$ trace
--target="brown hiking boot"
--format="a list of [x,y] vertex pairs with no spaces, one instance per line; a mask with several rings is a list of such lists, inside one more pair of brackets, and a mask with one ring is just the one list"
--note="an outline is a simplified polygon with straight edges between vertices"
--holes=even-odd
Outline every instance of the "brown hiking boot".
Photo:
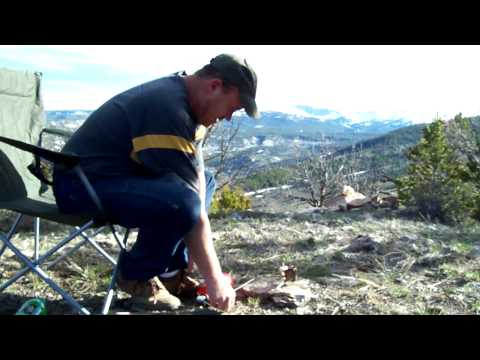
[[133,304],[149,310],[177,310],[181,305],[181,301],[175,296],[171,294],[157,277],[155,277],[146,281],[134,280],[126,280],[119,273],[117,283],[119,289],[131,295]]
[[200,282],[196,280],[185,270],[179,270],[177,274],[173,277],[167,278],[158,277],[168,291],[172,294],[181,298],[186,299],[194,299],[197,295],[197,290],[200,284]]

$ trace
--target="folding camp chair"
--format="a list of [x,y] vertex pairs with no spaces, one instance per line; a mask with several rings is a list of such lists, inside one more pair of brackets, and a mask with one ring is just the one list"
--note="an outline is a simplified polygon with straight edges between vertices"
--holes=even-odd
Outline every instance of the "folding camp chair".
[[[42,264],[56,256],[48,265],[48,268],[72,254],[85,244],[89,244],[108,261],[112,264],[113,269],[110,283],[103,304],[101,314],[108,313],[114,294],[119,261],[126,248],[129,232],[127,228],[123,240],[120,240],[113,224],[105,217],[100,201],[81,168],[77,156],[53,151],[42,148],[42,135],[47,134],[68,137],[71,133],[56,129],[44,128],[45,119],[41,94],[41,73],[0,69],[0,209],[6,209],[16,212],[18,216],[7,233],[0,232],[0,258],[8,247],[26,266],[0,286],[0,293],[29,272],[35,273],[54,291],[61,295],[65,301],[81,314],[90,314],[90,312],[57,284],[46,272],[47,267],[41,268]],[[41,159],[72,169],[79,177],[99,211],[96,215],[88,214],[76,216],[59,213],[51,188],[51,183],[43,173]],[[40,232],[40,219],[73,226],[71,233],[43,254],[39,254]],[[23,215],[34,216],[34,252],[31,258],[11,242]],[[86,234],[86,229],[93,229],[95,236],[107,226],[111,230],[120,248],[118,259],[114,259]],[[67,252],[65,246],[79,236],[83,240]]]

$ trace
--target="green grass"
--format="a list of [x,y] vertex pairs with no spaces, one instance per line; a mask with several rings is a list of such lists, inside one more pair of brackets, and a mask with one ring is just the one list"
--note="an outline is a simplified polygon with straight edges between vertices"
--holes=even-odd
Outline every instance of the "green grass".
[[32,291],[36,293],[43,294],[49,291],[49,287],[48,286],[37,274],[33,273],[28,273],[30,274],[26,275],[27,278]]
[[403,286],[395,285],[393,285],[388,287],[388,290],[391,296],[393,296],[395,298],[399,298],[403,299],[408,298],[412,296],[411,290]]
[[313,237],[311,235],[310,237],[296,241],[292,246],[292,250],[295,251],[310,251],[314,249],[318,246],[319,243],[320,242]]
[[258,308],[260,305],[260,298],[257,298],[251,297],[247,299],[247,304],[249,307]]
[[480,270],[476,270],[474,271],[468,271],[464,273],[465,280],[469,281],[480,282]]
[[[309,306],[319,313],[330,314],[336,310],[338,314],[454,314],[459,313],[480,314],[480,295],[475,284],[480,282],[480,260],[468,254],[480,244],[480,225],[466,227],[448,226],[402,217],[395,212],[381,211],[352,211],[348,213],[332,212],[309,214],[267,214],[255,213],[241,214],[242,218],[222,217],[211,219],[215,238],[215,245],[224,271],[231,271],[237,279],[261,279],[265,276],[281,278],[279,268],[282,264],[297,266],[299,279],[307,279],[316,285],[317,297]],[[67,260],[50,269],[48,273],[78,299],[92,301],[104,293],[110,279],[111,265],[99,257],[91,247],[87,246]],[[36,275],[30,274],[22,281],[7,289],[10,294],[20,294],[24,297],[49,294],[50,299],[55,295]],[[238,304],[238,314],[296,314],[296,310],[276,308],[270,303],[250,298]],[[382,253],[351,253],[344,250],[357,235],[367,235],[382,245]],[[11,274],[20,266],[9,255],[0,259],[4,276]],[[449,255],[446,259],[429,266],[417,268],[414,263],[424,256],[440,257]],[[49,242],[62,236],[63,232],[56,232],[45,237]],[[56,303],[49,308],[50,313],[65,313],[65,306],[56,310]],[[405,235],[411,236],[411,240],[398,240]],[[15,307],[9,305],[8,312]]]
[[317,279],[315,278],[330,276],[332,273],[331,269],[329,265],[330,264],[317,264],[319,265],[315,265],[307,266],[299,272],[299,276],[310,279]]
[[478,315],[480,315],[480,300],[475,302],[470,306],[470,310],[471,310],[473,314]]
[[413,314],[416,315],[444,315],[444,312],[442,308],[430,306],[423,304],[421,305],[420,305],[415,309]]
[[469,269],[464,266],[460,265],[449,264],[445,264],[440,268],[446,276],[454,278],[458,278],[463,279],[468,282],[480,282],[480,269]]

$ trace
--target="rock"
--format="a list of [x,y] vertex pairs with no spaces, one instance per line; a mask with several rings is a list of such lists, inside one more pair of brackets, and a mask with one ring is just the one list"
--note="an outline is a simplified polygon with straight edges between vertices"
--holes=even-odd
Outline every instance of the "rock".
[[274,305],[281,307],[296,308],[305,306],[314,296],[308,285],[307,281],[299,281],[296,283],[290,283],[277,289],[271,291],[271,299]]
[[279,287],[284,283],[279,277],[262,277],[262,279],[256,280],[242,288],[237,291],[237,298],[241,300],[250,297],[254,297],[262,299],[266,299],[271,296],[270,292]]
[[264,278],[257,280],[237,291],[237,298],[240,300],[250,297],[254,297],[259,298],[263,301],[270,301],[276,306],[283,308],[285,307],[292,308],[302,307],[315,297],[311,290],[312,286],[313,286],[309,280],[299,280],[292,282],[285,283],[277,277],[264,277]]
[[351,241],[351,244],[343,251],[352,252],[377,252],[380,248],[381,245],[368,236],[360,235],[359,235]]

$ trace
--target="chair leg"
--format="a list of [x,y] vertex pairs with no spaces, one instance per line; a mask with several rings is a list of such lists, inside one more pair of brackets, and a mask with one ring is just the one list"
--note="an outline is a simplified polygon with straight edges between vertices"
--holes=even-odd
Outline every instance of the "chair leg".
[[103,305],[101,315],[107,315],[109,311],[113,297],[116,287],[116,283],[118,275],[119,269],[119,265],[123,256],[126,252],[128,238],[130,231],[129,229],[126,229],[126,232],[124,236],[123,243],[120,250],[115,267],[114,267],[111,280],[104,301],[104,305]]
[[[96,241],[92,239],[86,234],[83,232],[79,234],[84,238],[85,242],[86,241],[91,245],[105,258],[113,265],[115,266],[117,262],[102,248],[98,245]],[[96,235],[101,231],[102,231],[103,227],[102,228],[95,232],[92,236],[92,237]]]
[[39,217],[35,217],[34,220],[34,233],[35,237],[34,252],[34,260],[37,261],[38,261],[39,257],[40,237],[40,219]]
[[[115,266],[117,262],[104,250],[93,240],[84,232],[80,232],[75,232],[84,239],[76,245],[71,249],[64,253],[58,257],[52,262],[47,265],[46,268],[49,268],[55,265],[76,251],[87,242],[91,244],[97,251],[111,263]],[[93,237],[103,230],[103,228],[99,228],[92,236]],[[80,227],[76,227],[77,230],[80,230]]]
[[0,258],[1,256],[4,252],[6,248],[6,244],[3,244],[0,249]]
[[5,243],[8,248],[19,258],[24,262],[31,271],[33,271],[46,283],[56,292],[62,296],[64,300],[81,314],[89,315],[90,313],[86,308],[82,306],[77,302],[66,292],[51,279],[38,265],[32,262],[24,255],[14,246],[10,242],[6,241]]
[[[77,237],[79,233],[87,229],[93,225],[93,220],[83,226],[80,230],[73,232],[67,237],[40,257],[38,261],[34,263],[35,266],[39,265],[56,252],[76,237]],[[0,287],[0,292],[4,290],[16,281],[21,277],[28,272],[32,270],[31,268],[27,266],[21,270],[16,273],[13,277],[4,283]],[[9,243],[9,239],[7,238],[4,240],[5,244]],[[0,241],[4,237],[0,235]]]
[[[18,225],[23,216],[23,214],[19,214],[15,220],[9,231],[6,236],[6,239],[9,241],[15,232]],[[7,247],[5,242],[0,250],[0,258],[2,255]],[[1,238],[0,236],[0,240],[4,240]]]
[[[89,242],[102,255],[110,262],[114,265],[112,276],[102,309],[102,314],[108,314],[113,298],[116,287],[116,282],[118,275],[118,265],[123,255],[126,251],[127,242],[130,230],[127,229],[122,243],[118,238],[114,230],[114,235],[121,248],[117,261],[116,261],[98,245],[95,241],[91,239],[84,233],[94,222],[90,222],[79,228],[58,244],[40,257],[39,250],[39,230],[40,218],[35,218],[34,228],[35,234],[35,243],[34,262],[27,257],[10,242],[10,239],[14,233],[23,215],[19,215],[6,237],[0,234],[0,238],[4,243],[0,251],[0,255],[4,252],[7,247],[27,266],[21,270],[10,279],[0,286],[0,292],[12,284],[28,272],[33,271],[56,292],[62,296],[64,300],[81,314],[90,314],[90,312],[76,301],[50,278],[39,265],[53,254],[58,251],[73,239],[79,235],[84,239],[72,249],[58,258],[52,263],[48,264],[47,268],[52,266],[76,250],[86,242]],[[99,229],[93,235],[97,234],[103,229]]]
[[118,275],[118,270],[119,272],[118,265],[125,250],[122,249],[118,257],[117,264],[114,268],[109,286],[104,301],[101,314],[103,315],[107,315],[109,311],[113,297],[116,287],[116,283]]
[[53,266],[54,266],[60,262],[64,259],[69,256],[76,251],[82,246],[86,243],[86,240],[82,240],[82,241],[78,243],[72,248],[66,252],[57,257],[56,259],[51,262],[47,263],[45,267],[47,269]]

